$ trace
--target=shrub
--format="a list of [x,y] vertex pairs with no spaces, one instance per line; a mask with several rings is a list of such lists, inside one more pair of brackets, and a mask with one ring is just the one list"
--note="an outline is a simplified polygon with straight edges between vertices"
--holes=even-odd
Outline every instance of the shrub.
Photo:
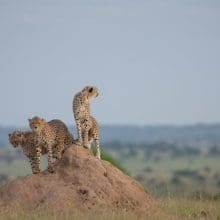
[[[101,153],[101,159],[109,162],[114,166],[123,172],[127,174],[128,174],[127,170],[115,159],[109,154],[103,151]],[[92,147],[93,154],[95,155],[97,150],[96,149],[95,147]]]
[[186,169],[180,169],[182,170],[178,170],[174,171],[174,175],[184,176],[187,177],[187,176],[190,177],[197,176],[198,175],[198,171],[194,170]]
[[193,196],[194,199],[205,200],[210,200],[219,201],[220,199],[220,193],[213,194],[205,191],[198,191],[194,193]]

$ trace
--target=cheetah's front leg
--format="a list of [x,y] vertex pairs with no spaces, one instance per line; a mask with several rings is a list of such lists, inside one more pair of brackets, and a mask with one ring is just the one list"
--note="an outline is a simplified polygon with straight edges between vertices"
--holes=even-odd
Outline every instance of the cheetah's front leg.
[[52,151],[52,147],[50,144],[48,147],[48,168],[47,168],[49,172],[53,173],[54,171],[52,160],[53,155]]
[[56,148],[54,152],[53,153],[53,157],[57,159],[58,160],[60,160],[62,156],[63,146],[62,145],[58,143],[56,146]]
[[38,158],[29,158],[29,161],[31,165],[33,175],[34,174],[38,174],[40,172],[40,168],[38,164],[36,159]]
[[76,124],[78,137],[77,144],[83,145],[82,144],[83,141],[82,140],[82,131],[81,124],[79,119],[76,119]]
[[[40,166],[41,152],[41,148],[42,147],[38,146],[36,148],[36,158],[32,161],[33,165],[32,163],[32,169],[33,173],[39,173],[40,171]],[[34,172],[33,170],[34,168]]]

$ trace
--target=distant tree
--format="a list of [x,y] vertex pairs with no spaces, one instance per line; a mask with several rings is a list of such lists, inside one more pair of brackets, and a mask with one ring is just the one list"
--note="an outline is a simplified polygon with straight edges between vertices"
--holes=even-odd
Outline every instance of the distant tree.
[[161,159],[160,156],[155,156],[154,158],[154,162],[157,163],[159,163]]
[[170,182],[171,184],[176,185],[176,186],[181,184],[181,180],[179,176],[175,175],[171,178]]
[[208,154],[212,156],[220,155],[220,148],[216,146],[212,146],[209,150]]
[[193,155],[200,155],[201,153],[200,149],[192,147],[186,146],[184,149],[185,154],[190,156]]
[[143,182],[145,179],[143,175],[139,174],[135,176],[135,179],[140,182]]
[[217,181],[217,185],[220,189],[220,180]]
[[144,168],[143,171],[144,172],[149,172],[149,173],[153,171],[154,170],[150,167],[146,167],[148,168]]
[[183,170],[178,170],[174,171],[174,175],[177,176],[181,176],[190,177],[197,176],[198,175],[198,171],[194,170],[186,169],[181,169]]
[[135,157],[137,154],[137,150],[129,148],[127,150],[126,156],[131,157]]
[[204,169],[205,172],[210,173],[211,169],[209,166],[205,166]]

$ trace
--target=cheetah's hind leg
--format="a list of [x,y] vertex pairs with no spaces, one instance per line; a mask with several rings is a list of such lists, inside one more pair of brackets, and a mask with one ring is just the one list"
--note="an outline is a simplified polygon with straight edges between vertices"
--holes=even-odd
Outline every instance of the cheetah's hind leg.
[[83,137],[83,147],[90,149],[91,147],[91,145],[89,141],[89,136],[88,138],[89,134],[89,130],[84,130],[82,135]]
[[99,139],[97,139],[95,140],[96,144],[97,152],[96,153],[96,157],[99,159],[101,159],[101,155],[100,148]]
[[55,149],[53,153],[53,158],[57,158],[55,159],[60,160],[62,156],[62,153],[63,149],[62,145],[58,144],[57,144]]

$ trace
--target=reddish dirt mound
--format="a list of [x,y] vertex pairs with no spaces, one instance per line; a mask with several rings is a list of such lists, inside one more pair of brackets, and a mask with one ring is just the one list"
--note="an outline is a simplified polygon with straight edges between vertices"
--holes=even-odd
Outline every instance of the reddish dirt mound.
[[62,211],[75,210],[84,212],[88,210],[92,210],[96,212],[114,211],[125,211],[138,213],[140,215],[146,215],[156,207],[155,203],[151,197],[145,192],[142,186],[133,179],[126,175],[106,161],[99,160],[92,155],[89,150],[77,145],[73,145],[67,149],[62,158],[55,166],[55,173],[51,174],[46,171],[36,175],[28,175],[24,177],[20,177],[6,184],[0,188],[0,209],[4,209],[11,210],[19,209],[31,210],[41,208],[51,208]]

